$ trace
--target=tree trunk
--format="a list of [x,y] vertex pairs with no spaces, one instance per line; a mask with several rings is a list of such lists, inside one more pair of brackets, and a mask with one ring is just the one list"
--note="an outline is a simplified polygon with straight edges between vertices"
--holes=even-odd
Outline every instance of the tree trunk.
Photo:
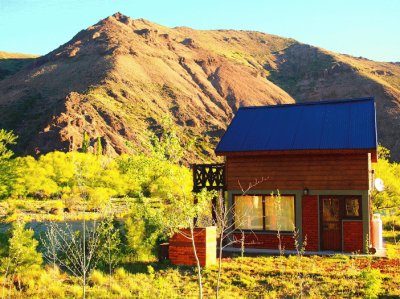
[[220,236],[219,247],[219,251],[218,268],[217,284],[216,291],[216,298],[218,299],[219,297],[219,293],[220,281],[222,269],[222,261],[223,237],[223,232]]
[[191,224],[190,228],[192,245],[193,249],[194,256],[196,261],[198,276],[199,294],[199,299],[203,299],[202,282],[201,267],[197,253],[196,248],[194,236],[194,229],[192,225]]

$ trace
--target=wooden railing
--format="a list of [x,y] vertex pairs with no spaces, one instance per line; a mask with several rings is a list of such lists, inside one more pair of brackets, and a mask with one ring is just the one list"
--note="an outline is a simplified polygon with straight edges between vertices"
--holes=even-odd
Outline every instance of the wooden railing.
[[225,164],[192,164],[193,174],[193,180],[194,184],[193,189],[194,192],[198,192],[205,187],[208,190],[225,190]]

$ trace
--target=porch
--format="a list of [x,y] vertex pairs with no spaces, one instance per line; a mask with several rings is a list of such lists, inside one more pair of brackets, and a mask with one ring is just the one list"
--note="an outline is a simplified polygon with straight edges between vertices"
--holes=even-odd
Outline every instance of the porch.
[[[341,255],[359,257],[368,257],[366,256],[378,258],[386,257],[386,249],[376,250],[376,253],[372,255],[370,254],[357,253],[357,254],[353,253],[334,251],[306,251],[301,255],[306,256],[311,256],[315,255],[322,256],[326,256]],[[244,256],[278,256],[282,255],[284,256],[297,255],[300,253],[295,250],[288,250],[280,251],[276,249],[252,248],[244,248],[243,252]],[[241,248],[235,247],[227,247],[223,249],[223,257],[227,257],[238,256],[242,254]],[[219,252],[219,248],[217,248],[217,252]]]

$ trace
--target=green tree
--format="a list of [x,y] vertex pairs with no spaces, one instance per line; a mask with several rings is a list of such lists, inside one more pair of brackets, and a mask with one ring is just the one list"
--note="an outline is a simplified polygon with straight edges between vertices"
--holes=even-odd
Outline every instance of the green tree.
[[156,247],[157,241],[162,233],[162,229],[159,216],[158,215],[157,210],[152,208],[151,204],[141,203],[137,203],[132,205],[129,216],[125,223],[127,250],[129,254],[133,256],[135,260],[146,260],[154,251]]
[[25,229],[25,223],[18,221],[13,224],[12,235],[9,241],[8,252],[8,256],[2,259],[0,268],[6,278],[11,276],[11,278],[16,277],[20,288],[21,288],[21,278],[25,272],[26,273],[34,268],[38,268],[42,263],[42,256],[36,249],[38,245],[38,241],[33,238],[34,233],[32,229]]
[[103,149],[102,144],[101,137],[99,137],[97,138],[96,149],[96,154],[99,156],[101,156],[103,152]]
[[16,144],[16,140],[17,138],[13,133],[12,131],[5,131],[4,129],[0,129],[0,160],[12,158],[13,152],[7,147],[10,145]]
[[85,132],[84,132],[82,144],[82,151],[83,153],[87,153],[88,151],[90,140],[90,139],[87,133]]
[[167,160],[177,165],[182,159],[186,151],[184,147],[181,145],[181,141],[178,135],[178,130],[177,126],[173,122],[172,117],[168,115],[161,119],[161,126],[158,131],[151,135],[150,138],[151,144],[150,148],[153,156],[160,160]]
[[375,174],[375,178],[380,178],[384,181],[385,187],[384,192],[379,192],[375,189],[372,194],[373,201],[373,205],[375,209],[399,206],[400,204],[400,164],[393,162],[389,161],[390,154],[389,150],[379,145],[378,152],[378,162],[374,166]]
[[109,289],[111,286],[111,277],[114,270],[121,260],[122,256],[120,230],[113,218],[112,214],[108,214],[102,221],[98,229],[99,231],[100,244],[99,253],[99,260],[98,265],[102,268],[107,270],[109,275]]
[[11,159],[13,152],[9,148],[10,145],[16,144],[17,137],[12,132],[8,132],[3,129],[0,129],[0,198],[4,198],[10,196],[17,176],[16,172],[17,168],[16,161]]

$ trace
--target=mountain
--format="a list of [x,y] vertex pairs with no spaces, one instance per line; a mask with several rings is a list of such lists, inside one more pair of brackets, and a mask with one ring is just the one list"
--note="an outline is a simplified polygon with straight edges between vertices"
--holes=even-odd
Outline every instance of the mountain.
[[[241,58],[239,54],[226,47],[230,40],[240,39],[257,50],[261,44],[268,50],[269,44],[259,43],[260,39],[279,41],[270,44],[275,48],[284,49],[290,41],[261,34],[230,31],[201,32],[186,28],[168,28],[143,20],[133,20],[118,13],[78,33],[72,40],[46,55],[35,60],[31,65],[17,73],[0,81],[0,127],[14,130],[19,136],[18,153],[39,154],[54,150],[68,151],[80,148],[85,130],[92,137],[102,137],[104,150],[110,154],[128,152],[135,149],[146,150],[147,131],[160,128],[166,115],[170,115],[179,128],[179,136],[184,144],[196,136],[196,151],[187,160],[207,160],[213,153],[213,148],[232,117],[240,105],[260,105],[295,102],[286,92],[265,78],[261,67],[259,71],[249,63],[237,63]],[[225,50],[226,56],[219,52]]]
[[182,144],[188,143],[195,138],[195,149],[185,158],[188,162],[213,160],[213,149],[240,105],[269,105],[312,100],[375,96],[377,103],[379,134],[379,140],[392,151],[393,158],[400,159],[399,143],[400,127],[400,65],[396,63],[382,63],[335,53],[285,38],[259,32],[226,30],[196,30],[185,27],[170,28],[141,19],[135,20],[117,13],[78,33],[71,41],[44,56],[36,58],[21,69],[0,79],[0,127],[13,130],[20,136],[16,153],[37,155],[54,150],[66,151],[80,149],[85,131],[90,137],[92,146],[100,136],[104,150],[111,155],[127,152],[148,150],[149,131],[158,132],[163,126],[165,117],[169,115],[176,125]]
[[391,155],[394,160],[400,161],[400,63],[388,62],[376,62],[360,57],[352,57],[348,55],[340,54],[302,44],[295,44],[276,54],[275,66],[268,66],[271,74],[267,78],[282,88],[295,98],[296,102],[307,101],[314,101],[322,99],[331,99],[352,98],[374,96],[376,101],[378,134],[378,141],[391,150]]
[[28,65],[35,59],[33,58],[39,57],[36,55],[16,53],[4,52],[0,51],[0,80],[1,80],[8,76],[12,75]]

